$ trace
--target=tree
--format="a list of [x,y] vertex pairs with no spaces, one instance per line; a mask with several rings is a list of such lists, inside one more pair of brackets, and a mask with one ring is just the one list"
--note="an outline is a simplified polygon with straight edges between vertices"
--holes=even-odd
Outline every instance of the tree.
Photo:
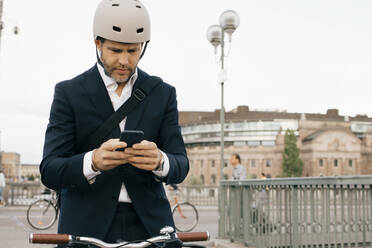
[[300,151],[296,143],[296,137],[293,130],[287,129],[285,133],[284,142],[285,144],[284,151],[282,154],[283,160],[282,164],[283,172],[283,176],[288,177],[298,177],[302,176],[303,165],[303,161],[299,158]]

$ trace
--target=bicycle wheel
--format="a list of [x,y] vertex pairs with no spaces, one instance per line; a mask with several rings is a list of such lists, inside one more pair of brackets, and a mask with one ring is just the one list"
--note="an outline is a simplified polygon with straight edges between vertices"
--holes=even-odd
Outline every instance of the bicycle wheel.
[[42,200],[38,200],[32,203],[29,207],[27,211],[27,220],[30,225],[34,228],[40,230],[48,229],[49,228],[53,225],[57,218],[57,210],[51,201],[43,199]]
[[188,202],[182,202],[175,205],[172,210],[176,230],[180,232],[188,232],[193,230],[196,226],[198,222],[198,214],[197,210],[194,205]]

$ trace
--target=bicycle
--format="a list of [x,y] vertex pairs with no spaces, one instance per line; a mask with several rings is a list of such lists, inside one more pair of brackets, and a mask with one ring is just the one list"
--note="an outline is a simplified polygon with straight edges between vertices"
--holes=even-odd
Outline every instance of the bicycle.
[[172,212],[175,224],[175,227],[177,231],[182,232],[190,232],[197,226],[199,217],[198,212],[195,206],[189,202],[185,201],[181,202],[178,202],[178,195],[179,193],[178,186],[171,184],[170,185],[175,193],[174,198],[174,204],[172,208]]
[[111,243],[107,243],[99,239],[95,238],[87,237],[83,237],[66,234],[37,234],[31,233],[29,238],[29,242],[33,244],[60,244],[73,245],[75,244],[92,245],[102,248],[117,248],[121,247],[130,248],[143,248],[153,245],[157,247],[164,247],[163,244],[169,245],[168,247],[180,248],[181,247],[194,247],[205,248],[205,246],[190,244],[185,245],[183,242],[203,241],[207,241],[210,237],[208,232],[198,232],[180,233],[176,233],[172,227],[165,227],[160,230],[160,235],[150,238],[146,240],[130,242]]
[[[41,199],[37,200],[31,204],[29,206],[27,210],[27,220],[30,225],[34,228],[38,230],[44,230],[50,228],[56,221],[58,216],[59,208],[57,202],[56,193],[54,190],[51,195],[50,199]],[[46,191],[44,194],[51,194]]]

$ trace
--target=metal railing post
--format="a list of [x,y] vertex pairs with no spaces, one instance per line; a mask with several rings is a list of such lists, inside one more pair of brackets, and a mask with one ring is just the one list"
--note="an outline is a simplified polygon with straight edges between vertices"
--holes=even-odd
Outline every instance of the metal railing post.
[[296,248],[299,247],[299,229],[298,210],[298,185],[293,185],[292,187],[291,212],[292,231],[291,232],[291,243],[292,247]]
[[370,214],[369,216],[370,220],[369,218],[370,228],[370,237],[369,242],[371,242],[372,244],[372,185],[369,185],[369,200]]
[[9,205],[13,206],[14,205],[15,193],[14,191],[15,189],[14,185],[11,185],[11,204]]
[[251,213],[251,209],[252,199],[251,194],[250,187],[246,186],[243,186],[243,231],[244,243],[247,247],[248,246],[252,245],[251,235],[251,231],[250,229],[252,222],[250,214]]
[[226,236],[226,229],[225,231],[226,223],[226,198],[227,186],[225,186],[220,184],[219,189],[218,207],[219,215],[219,223],[218,234],[220,238],[225,238]]

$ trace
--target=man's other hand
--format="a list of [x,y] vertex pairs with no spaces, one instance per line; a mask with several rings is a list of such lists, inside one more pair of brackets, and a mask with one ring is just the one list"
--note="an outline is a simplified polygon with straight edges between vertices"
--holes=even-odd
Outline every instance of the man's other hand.
[[128,162],[134,166],[140,169],[151,171],[155,170],[159,165],[162,158],[162,155],[157,146],[154,142],[150,142],[145,140],[140,143],[134,144],[133,147],[125,149],[124,153],[128,155]]

